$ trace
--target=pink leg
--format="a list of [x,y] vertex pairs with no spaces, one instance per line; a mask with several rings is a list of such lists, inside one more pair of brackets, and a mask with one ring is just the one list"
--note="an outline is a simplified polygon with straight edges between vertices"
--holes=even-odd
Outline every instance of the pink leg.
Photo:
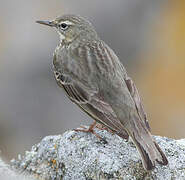
[[94,128],[96,127],[96,121],[95,121],[89,126],[91,127],[87,128],[82,126],[79,126],[83,129],[74,129],[75,131],[80,132],[87,132],[88,133],[89,132],[95,135],[98,139],[102,140],[103,138],[98,135],[98,134],[94,132]]

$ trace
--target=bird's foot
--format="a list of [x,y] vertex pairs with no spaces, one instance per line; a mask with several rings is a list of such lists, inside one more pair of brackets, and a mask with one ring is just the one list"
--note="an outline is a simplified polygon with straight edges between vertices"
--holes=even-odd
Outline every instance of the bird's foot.
[[81,129],[74,129],[74,131],[79,132],[83,132],[90,133],[94,134],[97,138],[106,143],[107,143],[105,139],[98,135],[94,130],[94,129],[96,126],[96,121],[94,121],[93,124],[91,124],[89,128],[83,127],[85,126],[80,126]]

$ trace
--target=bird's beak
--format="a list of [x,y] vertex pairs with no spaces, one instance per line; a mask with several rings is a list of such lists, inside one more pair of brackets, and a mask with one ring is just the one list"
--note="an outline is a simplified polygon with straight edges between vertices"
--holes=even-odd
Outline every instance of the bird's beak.
[[44,20],[40,21],[36,21],[36,23],[37,23],[49,26],[54,27],[57,25],[52,21]]

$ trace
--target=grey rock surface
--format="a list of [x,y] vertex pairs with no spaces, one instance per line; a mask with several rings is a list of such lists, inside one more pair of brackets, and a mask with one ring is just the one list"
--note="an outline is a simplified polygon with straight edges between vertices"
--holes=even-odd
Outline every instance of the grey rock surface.
[[11,170],[10,166],[5,163],[1,160],[1,157],[0,160],[0,180],[35,180],[28,177],[21,175],[17,173],[12,170]]
[[54,180],[58,180],[62,179],[67,180],[95,180],[102,179],[100,180],[108,179],[115,180],[146,179],[165,180],[172,179],[185,180],[185,139],[179,140],[175,140],[164,137],[155,136],[154,137],[167,156],[169,161],[169,166],[164,166],[156,165],[155,169],[149,172],[145,171],[142,166],[140,157],[135,147],[131,141],[127,142],[119,137],[104,130],[95,129],[97,133],[107,141],[100,141],[95,135],[88,133],[78,132],[71,130],[66,132],[62,135],[50,136],[46,137],[39,143],[32,147],[31,151],[25,153],[25,155],[21,157],[19,156],[18,160],[12,160],[11,165],[13,168],[24,173],[33,174],[37,179]]

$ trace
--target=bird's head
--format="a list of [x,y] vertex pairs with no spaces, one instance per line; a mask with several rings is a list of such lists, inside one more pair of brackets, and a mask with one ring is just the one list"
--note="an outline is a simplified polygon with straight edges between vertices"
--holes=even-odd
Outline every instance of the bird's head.
[[81,40],[85,40],[91,38],[96,38],[97,36],[96,32],[94,29],[94,28],[91,23],[87,20],[79,16],[75,15],[64,15],[57,18],[53,20],[35,21],[38,23],[52,27],[56,29],[60,37],[60,41],[62,42],[69,43],[73,42],[74,40],[80,37],[81,37]]

